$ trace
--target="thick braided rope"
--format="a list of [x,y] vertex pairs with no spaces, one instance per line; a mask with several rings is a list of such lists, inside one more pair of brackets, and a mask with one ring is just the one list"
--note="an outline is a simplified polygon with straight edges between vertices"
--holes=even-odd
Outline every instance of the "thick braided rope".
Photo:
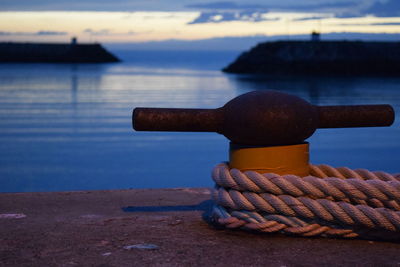
[[292,175],[260,174],[252,171],[242,172],[236,169],[229,169],[226,164],[218,164],[213,171],[213,178],[216,183],[213,197],[217,205],[213,211],[219,223],[229,228],[241,228],[255,230],[263,232],[281,232],[306,236],[313,236],[317,235],[330,236],[350,237],[387,236],[391,239],[399,238],[400,228],[400,177],[382,172],[370,172],[366,170],[353,170],[346,168],[335,168],[325,165],[316,166],[311,165],[311,176],[303,177]]

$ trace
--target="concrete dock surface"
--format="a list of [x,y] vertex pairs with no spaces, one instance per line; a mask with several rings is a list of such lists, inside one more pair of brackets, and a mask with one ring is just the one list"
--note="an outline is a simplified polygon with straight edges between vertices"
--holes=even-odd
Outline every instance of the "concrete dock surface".
[[224,230],[218,229],[206,222],[207,215],[212,206],[209,188],[181,188],[179,189],[148,189],[35,193],[0,193],[0,266],[246,266],[391,266],[400,265],[400,243],[362,240],[353,240],[291,237],[278,234],[256,234],[243,231]]

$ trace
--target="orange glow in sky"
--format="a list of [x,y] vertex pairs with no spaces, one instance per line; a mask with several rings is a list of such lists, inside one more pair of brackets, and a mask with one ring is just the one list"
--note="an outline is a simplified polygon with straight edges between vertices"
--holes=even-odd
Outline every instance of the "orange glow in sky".
[[8,11],[10,12],[0,12],[0,41],[42,41],[65,42],[75,35],[79,40],[87,42],[135,42],[156,41],[172,39],[193,40],[220,37],[248,36],[261,35],[270,36],[275,35],[308,34],[315,29],[323,33],[338,32],[385,33],[400,33],[400,18],[367,16],[351,18],[335,18],[332,14],[304,13],[285,13],[271,12],[259,15],[266,20],[256,21],[217,21],[221,18],[216,15],[214,18],[215,22],[197,23],[191,23],[199,16],[200,12],[190,12],[184,11],[170,12],[166,11],[160,12],[153,11],[141,12],[119,12],[51,11],[41,12],[37,11],[23,12]]

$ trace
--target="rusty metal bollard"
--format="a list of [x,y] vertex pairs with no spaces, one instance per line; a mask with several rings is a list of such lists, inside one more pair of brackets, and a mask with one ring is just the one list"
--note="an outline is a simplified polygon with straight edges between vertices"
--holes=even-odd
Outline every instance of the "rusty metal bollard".
[[255,170],[261,172],[274,172],[278,174],[295,174],[304,176],[308,174],[308,143],[303,142],[319,128],[373,127],[384,126],[390,126],[394,120],[394,109],[389,105],[324,106],[315,106],[300,98],[292,95],[275,91],[254,91],[239,96],[231,100],[222,107],[215,109],[184,109],[162,108],[135,108],[132,117],[133,128],[138,131],[163,131],[216,132],[222,134],[231,140],[230,151],[230,167],[242,170]]

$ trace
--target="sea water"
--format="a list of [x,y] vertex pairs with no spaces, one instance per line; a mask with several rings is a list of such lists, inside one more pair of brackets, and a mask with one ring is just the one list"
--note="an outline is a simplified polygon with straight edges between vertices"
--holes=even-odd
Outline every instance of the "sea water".
[[[125,52],[114,51],[125,62],[112,64],[0,64],[0,192],[49,191],[178,187],[212,187],[210,174],[214,165],[227,160],[228,154],[228,142],[226,138],[215,133],[136,132],[132,130],[131,115],[134,107],[218,108],[234,97],[253,90],[276,90],[296,95],[316,105],[391,104],[400,115],[400,78],[352,77],[313,78],[309,77],[275,77],[225,74],[219,70],[235,58],[240,52],[203,52],[139,51]],[[400,173],[400,129],[398,119],[392,127],[372,128],[320,129],[309,139],[311,160],[315,164],[325,163],[335,166],[344,166]]]

